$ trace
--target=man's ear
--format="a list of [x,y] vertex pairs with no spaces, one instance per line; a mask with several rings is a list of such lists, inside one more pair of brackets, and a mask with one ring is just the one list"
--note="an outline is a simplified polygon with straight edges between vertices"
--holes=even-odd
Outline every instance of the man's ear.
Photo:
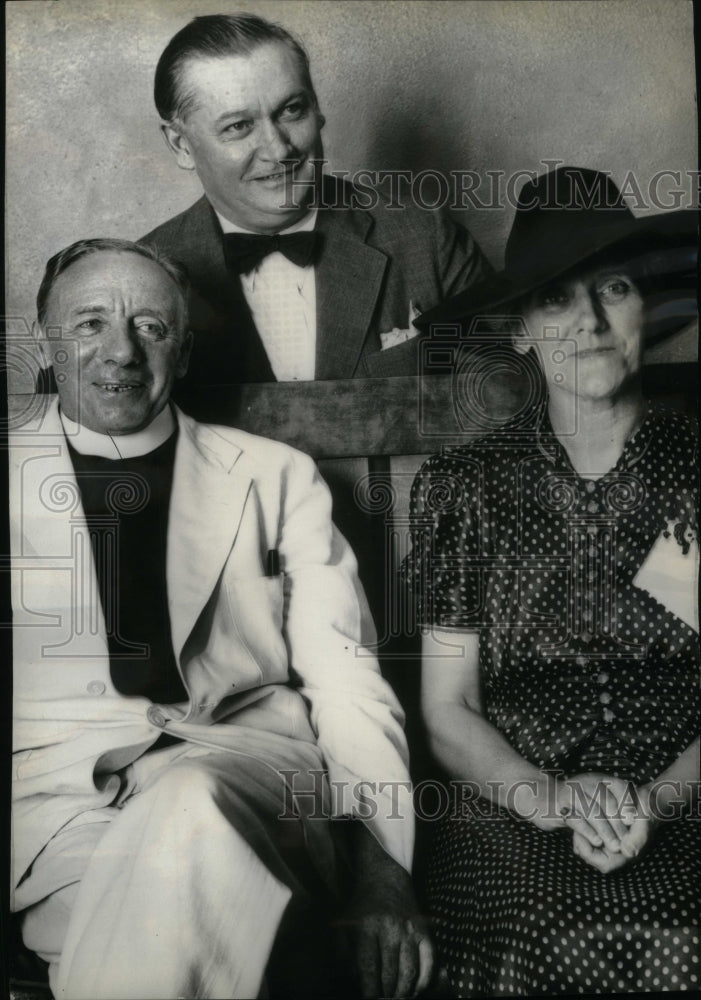
[[186,374],[193,345],[193,333],[188,328],[183,338],[180,348],[180,352],[177,364],[175,370],[175,374],[176,378],[182,378]]
[[48,349],[48,340],[46,331],[37,319],[32,325],[31,334],[34,344],[34,348],[43,368],[48,368],[52,362]]
[[175,158],[178,168],[191,171],[195,169],[195,165],[190,148],[189,144],[179,125],[165,122],[161,122],[160,128],[167,146]]

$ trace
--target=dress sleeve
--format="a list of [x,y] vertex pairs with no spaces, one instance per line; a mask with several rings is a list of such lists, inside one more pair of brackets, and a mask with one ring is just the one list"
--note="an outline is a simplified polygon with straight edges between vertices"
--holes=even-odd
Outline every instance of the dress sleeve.
[[476,628],[481,618],[481,598],[479,556],[482,549],[482,528],[479,518],[482,477],[479,464],[467,449],[451,455],[437,455],[427,460],[416,475],[411,491],[410,520],[412,548],[403,565],[403,575],[410,592],[416,623],[424,628],[432,625],[460,628]]

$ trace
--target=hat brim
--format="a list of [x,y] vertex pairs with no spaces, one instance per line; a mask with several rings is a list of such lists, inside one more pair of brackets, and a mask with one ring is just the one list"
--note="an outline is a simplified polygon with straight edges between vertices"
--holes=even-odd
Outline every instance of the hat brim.
[[[657,302],[668,313],[663,332],[654,338],[666,337],[695,319],[698,246],[698,213],[692,209],[660,214],[649,218],[633,218],[617,226],[614,234],[610,225],[578,234],[580,238],[576,246],[554,247],[546,260],[535,262],[533,270],[527,275],[511,275],[505,269],[492,275],[481,284],[465,290],[418,317],[413,323],[420,329],[441,325],[458,324],[464,326],[478,316],[494,314],[497,309],[502,316],[510,304],[606,252],[615,253],[617,257],[629,251],[631,261],[654,255],[650,263],[660,271],[652,276],[669,293]],[[686,303],[679,311],[669,310],[670,298]],[[586,244],[586,252],[581,251],[582,244]]]

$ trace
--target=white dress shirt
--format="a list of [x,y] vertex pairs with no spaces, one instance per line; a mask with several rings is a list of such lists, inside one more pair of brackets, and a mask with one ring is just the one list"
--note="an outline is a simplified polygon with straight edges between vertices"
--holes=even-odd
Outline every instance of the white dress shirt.
[[[250,273],[240,275],[244,294],[276,379],[280,381],[313,380],[315,375],[316,326],[316,291],[314,266],[299,267],[279,252],[268,254]],[[313,210],[304,219],[281,231],[280,235],[304,231],[313,231],[318,211]],[[232,223],[216,212],[223,233],[241,233],[257,235]]]

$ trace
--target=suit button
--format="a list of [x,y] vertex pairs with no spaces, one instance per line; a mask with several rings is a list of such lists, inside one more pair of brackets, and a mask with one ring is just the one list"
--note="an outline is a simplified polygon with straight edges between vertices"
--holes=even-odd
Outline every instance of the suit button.
[[92,695],[100,695],[104,694],[106,689],[106,685],[100,681],[94,680],[89,682],[87,686],[87,692]]
[[608,723],[612,722],[615,718],[615,713],[607,708],[603,712],[603,717],[605,722]]
[[576,657],[576,661],[575,661],[578,666],[583,667],[587,665],[589,661],[586,657],[580,655]]
[[160,728],[165,726],[166,718],[160,709],[156,706],[153,705],[148,708],[146,715],[149,722],[155,726]]
[[606,705],[611,702],[611,696],[608,692],[604,692],[600,695],[599,700],[601,704]]
[[609,679],[609,675],[606,671],[601,671],[597,676],[597,682],[600,684],[606,684]]

